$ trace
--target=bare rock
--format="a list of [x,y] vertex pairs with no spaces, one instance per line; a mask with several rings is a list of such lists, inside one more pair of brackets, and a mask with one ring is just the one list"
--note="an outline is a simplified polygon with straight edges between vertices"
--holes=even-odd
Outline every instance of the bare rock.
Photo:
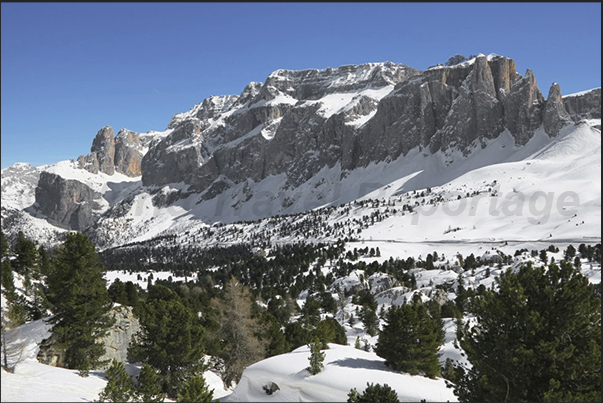
[[72,230],[82,231],[94,223],[93,210],[98,207],[95,200],[102,196],[86,185],[76,180],[69,180],[55,174],[44,171],[42,171],[35,192],[35,197],[38,208],[43,214],[47,216],[48,221],[59,227]]
[[91,153],[96,153],[97,158],[100,171],[112,176],[115,171],[114,156],[115,158],[115,142],[113,129],[109,126],[105,126],[98,132],[93,142],[91,149]]
[[553,137],[557,136],[560,130],[565,126],[572,123],[570,116],[564,107],[560,88],[557,83],[553,83],[549,91],[543,115],[543,123],[545,131],[549,136]]
[[143,156],[143,147],[140,140],[139,134],[135,132],[125,129],[120,130],[115,139],[115,170],[128,176],[132,177],[141,176],[141,164]]
[[601,87],[592,90],[566,96],[562,98],[563,104],[571,119],[575,122],[585,119],[601,119]]

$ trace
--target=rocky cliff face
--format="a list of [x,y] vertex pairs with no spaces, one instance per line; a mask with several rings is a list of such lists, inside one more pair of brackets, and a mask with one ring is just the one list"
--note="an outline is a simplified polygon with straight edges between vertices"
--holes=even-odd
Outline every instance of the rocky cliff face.
[[118,134],[114,138],[114,132],[112,127],[106,126],[99,131],[93,141],[90,154],[78,156],[78,162],[79,168],[85,169],[94,174],[101,172],[112,176],[116,171],[131,177],[141,176],[141,163],[145,150],[145,146],[150,140],[143,142],[138,133],[125,129],[120,130]]
[[115,139],[115,153],[114,162],[116,171],[124,174],[130,177],[141,176],[141,163],[144,153],[144,147],[141,141],[138,133],[125,129],[120,130]]
[[[207,198],[213,197],[230,184],[250,180],[257,182],[271,175],[286,174],[290,186],[294,187],[309,179],[325,166],[332,167],[338,163],[345,170],[361,167],[373,162],[397,158],[415,147],[425,148],[432,152],[456,149],[467,152],[471,146],[496,137],[507,128],[515,138],[517,145],[525,145],[542,124],[552,137],[556,135],[562,126],[571,122],[561,100],[558,86],[552,87],[547,101],[540,92],[533,72],[528,70],[523,78],[516,71],[515,61],[504,57],[480,55],[474,59],[452,66],[439,66],[423,72],[391,63],[357,66],[346,66],[336,69],[297,71],[278,70],[269,76],[264,85],[252,84],[239,96],[213,97],[196,106],[189,113],[175,115],[168,127],[174,131],[151,148],[142,161],[142,179],[144,185],[162,186],[169,183],[182,182],[188,184],[192,192],[205,192]],[[353,124],[357,119],[365,123],[361,125]]]
[[568,95],[562,98],[564,107],[573,121],[577,122],[583,119],[601,119],[601,87],[595,89],[577,94]]
[[325,108],[326,101],[335,101],[340,93],[345,98],[357,91],[360,97],[354,102],[356,107],[345,111],[348,120],[355,115],[366,115],[368,110],[373,110],[379,100],[369,95],[371,89],[388,88],[419,72],[406,66],[392,63],[382,63],[356,66],[343,66],[337,69],[294,71],[278,70],[271,74],[263,84],[252,83],[238,96],[212,97],[197,105],[189,112],[175,115],[168,127],[173,133],[151,146],[142,163],[142,179],[145,186],[160,186],[174,182],[186,182],[194,192],[206,192],[208,198],[231,182],[237,183],[249,179],[257,182],[268,176],[289,171],[292,185],[298,184],[313,175],[326,164],[331,166],[340,160],[341,139],[336,132],[345,122],[339,117],[340,123],[328,123],[331,112]]
[[100,194],[94,191],[89,187],[79,181],[70,179],[65,179],[58,175],[46,171],[42,171],[39,180],[38,185],[35,190],[35,197],[37,205],[40,211],[47,216],[48,221],[59,227],[78,231],[82,231],[94,222],[93,210],[99,208],[94,200],[99,198]]

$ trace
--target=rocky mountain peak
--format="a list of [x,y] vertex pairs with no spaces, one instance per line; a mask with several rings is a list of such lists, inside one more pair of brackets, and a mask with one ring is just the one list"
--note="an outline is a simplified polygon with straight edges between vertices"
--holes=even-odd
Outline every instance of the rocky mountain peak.
[[554,137],[558,135],[560,130],[565,126],[572,123],[572,121],[569,114],[564,107],[560,87],[555,81],[550,87],[543,115],[543,123],[545,131],[549,136]]
[[[262,82],[250,82],[239,95],[212,96],[195,105],[188,111],[174,115],[165,131],[140,134],[123,128],[115,137],[111,126],[102,127],[94,139],[90,154],[79,157],[77,167],[93,173],[112,175],[116,172],[132,177],[141,176],[142,187],[134,186],[132,192],[149,192],[156,206],[164,206],[192,196],[196,200],[185,205],[192,206],[214,203],[222,211],[236,211],[269,183],[270,192],[293,195],[273,201],[279,204],[264,214],[303,210],[291,191],[326,175],[315,187],[317,194],[330,191],[329,187],[355,170],[364,168],[371,164],[394,161],[407,156],[441,153],[446,164],[467,155],[507,130],[518,146],[525,146],[541,126],[550,137],[556,136],[564,126],[583,119],[600,119],[600,88],[579,95],[562,97],[559,85],[552,84],[546,101],[540,91],[534,74],[529,68],[523,77],[517,73],[515,61],[504,56],[480,54],[469,59],[458,55],[441,65],[422,71],[391,62],[347,65],[336,68],[300,70],[276,70]],[[111,214],[114,194],[103,202],[98,193],[80,186],[76,179],[62,180],[58,174],[40,175],[36,197],[39,210],[62,228],[83,229],[95,224],[97,214]],[[120,209],[125,209],[136,195],[132,194]],[[103,209],[95,209],[95,200],[100,200]]]

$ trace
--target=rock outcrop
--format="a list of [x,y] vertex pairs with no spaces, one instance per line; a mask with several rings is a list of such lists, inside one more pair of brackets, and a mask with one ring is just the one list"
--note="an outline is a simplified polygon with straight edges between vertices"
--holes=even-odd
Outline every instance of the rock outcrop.
[[601,87],[592,90],[566,96],[562,98],[563,104],[571,119],[575,122],[585,119],[601,119]]
[[78,156],[78,168],[85,169],[94,174],[101,172],[112,176],[116,171],[131,177],[141,176],[141,164],[144,153],[151,138],[146,135],[145,141],[141,140],[140,134],[130,130],[122,129],[114,138],[114,132],[112,126],[104,126],[97,134],[93,142],[90,154]]
[[101,195],[79,181],[71,179],[65,179],[58,175],[50,172],[42,171],[35,192],[36,205],[40,212],[47,216],[48,221],[59,227],[78,231],[82,231],[91,225],[94,221],[93,212],[98,206],[94,199],[99,199]]
[[101,172],[111,175],[115,172],[115,166],[114,162],[115,152],[115,142],[113,129],[109,126],[106,126],[99,130],[93,141],[90,154],[78,157],[78,163],[80,168],[83,168],[95,174]]
[[558,135],[560,130],[565,126],[572,123],[570,116],[564,107],[560,88],[557,83],[553,83],[549,91],[543,114],[543,123],[545,131],[549,136],[554,137]]
[[114,325],[109,330],[109,332],[102,340],[105,346],[105,354],[100,358],[103,362],[106,360],[110,362],[114,357],[117,361],[124,362],[129,362],[127,351],[130,343],[141,328],[139,321],[134,315],[131,307],[118,305],[113,308],[112,313],[116,321]]
[[143,156],[143,145],[141,142],[139,134],[135,132],[125,129],[120,130],[115,139],[115,156],[114,158],[115,170],[130,177],[141,176],[141,163]]
[[[134,315],[131,307],[125,306],[117,305],[112,309],[111,313],[115,319],[115,324],[108,330],[108,334],[100,339],[105,345],[105,354],[99,358],[102,362],[107,360],[108,364],[93,369],[101,370],[107,369],[112,359],[122,362],[129,362],[127,352],[130,343],[137,332],[141,329],[139,321]],[[41,363],[57,367],[66,367],[65,358],[65,350],[57,346],[56,336],[52,336],[42,341],[37,358]]]

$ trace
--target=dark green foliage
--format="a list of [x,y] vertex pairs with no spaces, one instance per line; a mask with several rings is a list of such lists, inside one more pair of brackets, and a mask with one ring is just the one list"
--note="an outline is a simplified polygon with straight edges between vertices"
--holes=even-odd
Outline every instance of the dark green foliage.
[[379,384],[369,384],[367,381],[367,387],[362,394],[358,393],[355,388],[351,389],[349,393],[347,402],[391,402],[395,403],[399,402],[397,394],[387,383],[382,386]]
[[548,263],[547,251],[543,249],[541,250],[540,251],[539,256],[542,262],[546,264]]
[[138,287],[132,281],[128,281],[124,283],[118,278],[113,281],[113,283],[109,286],[108,291],[109,295],[112,301],[126,306],[130,306],[134,307],[137,303],[139,298],[138,292],[139,294]]
[[292,350],[297,348],[310,342],[312,338],[311,331],[303,327],[301,323],[297,322],[293,322],[285,325],[285,331],[284,331],[286,339],[290,346]]
[[454,302],[450,301],[446,301],[441,307],[441,311],[440,309],[442,319],[443,318],[459,318],[461,317],[461,313],[457,307],[456,306]]
[[16,257],[13,266],[15,271],[20,274],[25,275],[38,270],[39,266],[39,256],[37,247],[35,243],[25,238],[23,232],[19,230],[14,250]]
[[127,402],[132,400],[134,396],[134,387],[132,379],[126,372],[123,362],[119,362],[115,359],[113,359],[110,367],[105,372],[108,382],[104,390],[100,393],[98,402]]
[[379,327],[379,319],[376,312],[372,307],[366,306],[362,306],[360,313],[360,318],[367,332],[370,336],[374,336],[378,333]]
[[204,339],[205,331],[198,317],[187,307],[183,304],[176,293],[160,285],[156,285],[151,288],[147,302],[138,306],[134,311],[139,318],[142,329],[137,338],[137,343],[131,345],[128,351],[132,359],[148,364],[159,370],[159,375],[162,391],[170,397],[176,397],[180,385],[200,370],[201,366],[200,362],[204,352]]
[[213,398],[213,390],[209,390],[208,386],[205,381],[204,377],[201,375],[197,375],[192,377],[188,382],[184,383],[178,395],[177,402],[211,402]]
[[510,269],[499,276],[499,291],[488,291],[481,296],[476,297],[474,307],[478,322],[471,328],[465,328],[461,334],[460,343],[473,367],[459,380],[454,392],[461,401],[601,401],[601,349],[601,300],[595,296],[593,286],[570,263],[562,261],[560,267],[552,263],[546,268],[533,268],[531,264],[521,267],[518,273],[513,273]]
[[3,231],[0,231],[0,258],[6,257],[7,255],[8,257],[11,252],[10,247],[8,240],[4,234]]
[[330,292],[322,292],[320,295],[321,306],[322,310],[326,313],[330,313],[335,314],[337,310],[337,303]]
[[48,287],[48,299],[53,303],[55,315],[50,321],[53,325],[52,333],[58,337],[59,346],[66,348],[65,359],[68,368],[77,369],[86,377],[89,370],[98,367],[100,358],[105,352],[104,345],[98,339],[106,334],[108,328],[113,324],[114,320],[109,314],[112,304],[107,292],[106,283],[103,277],[104,269],[100,264],[93,245],[84,234],[70,232],[61,248],[58,249],[47,279]]
[[14,294],[15,290],[13,272],[12,266],[9,260],[6,259],[1,261],[1,284],[5,291],[6,297],[9,302],[15,298]]
[[322,344],[322,348],[324,349],[328,348],[327,343],[335,343],[345,345],[347,345],[347,337],[344,329],[335,318],[326,318],[319,322],[311,332],[311,334],[320,340]]
[[136,394],[137,400],[147,403],[148,402],[163,402],[166,395],[162,393],[162,389],[159,377],[155,368],[147,364],[143,364],[138,379],[138,386],[136,389]]
[[571,262],[575,256],[576,254],[576,249],[570,244],[567,248],[564,253],[564,257],[566,261]]
[[272,356],[286,353],[290,351],[290,347],[278,321],[272,314],[266,312],[262,315],[261,324],[262,328],[266,329],[262,336],[267,342],[266,353],[266,357],[270,357]]
[[322,344],[318,338],[314,337],[311,343],[308,345],[310,349],[310,356],[308,359],[310,363],[309,367],[306,368],[311,375],[316,375],[324,369],[324,365],[325,353],[321,351]]
[[295,312],[295,308],[294,303],[290,296],[286,295],[285,297],[272,297],[268,303],[268,312],[272,314],[278,321],[282,325],[288,323],[290,316]]
[[320,310],[321,304],[319,300],[311,296],[308,296],[305,301],[304,305],[301,310],[301,316],[300,321],[307,325],[315,325],[320,319]]
[[461,379],[464,374],[463,370],[460,366],[454,365],[452,358],[447,358],[442,368],[441,373],[442,377],[447,380],[455,384]]
[[386,323],[380,332],[376,352],[380,357],[385,358],[386,364],[395,370],[415,374],[424,374],[432,378],[439,375],[438,351],[441,337],[441,327],[440,322],[431,317],[425,305],[418,303],[406,304],[399,307],[393,306],[387,311],[385,319]]

